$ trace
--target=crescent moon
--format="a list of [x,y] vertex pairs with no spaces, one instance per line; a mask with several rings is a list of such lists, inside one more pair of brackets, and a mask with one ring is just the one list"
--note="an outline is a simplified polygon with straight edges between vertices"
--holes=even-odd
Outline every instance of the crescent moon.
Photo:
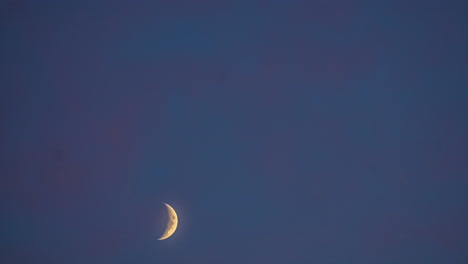
[[163,240],[168,238],[176,231],[178,223],[178,218],[176,213],[174,209],[169,205],[165,203],[166,208],[167,206],[168,214],[168,222],[165,230],[163,234],[158,240]]

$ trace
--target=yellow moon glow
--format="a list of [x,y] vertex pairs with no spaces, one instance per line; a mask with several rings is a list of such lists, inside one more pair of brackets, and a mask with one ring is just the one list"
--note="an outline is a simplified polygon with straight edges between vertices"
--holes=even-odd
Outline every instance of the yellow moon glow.
[[158,240],[163,240],[168,238],[176,231],[178,223],[178,218],[176,213],[174,209],[169,205],[165,203],[166,208],[167,206],[168,214],[168,221],[167,226],[163,234]]

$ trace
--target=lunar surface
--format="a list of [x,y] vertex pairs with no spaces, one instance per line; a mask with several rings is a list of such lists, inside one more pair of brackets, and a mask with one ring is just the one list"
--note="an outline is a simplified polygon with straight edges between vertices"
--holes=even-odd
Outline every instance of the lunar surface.
[[178,223],[178,219],[177,215],[175,211],[170,205],[166,204],[164,205],[167,207],[168,213],[168,222],[165,230],[163,234],[158,240],[163,240],[168,238],[176,231]]

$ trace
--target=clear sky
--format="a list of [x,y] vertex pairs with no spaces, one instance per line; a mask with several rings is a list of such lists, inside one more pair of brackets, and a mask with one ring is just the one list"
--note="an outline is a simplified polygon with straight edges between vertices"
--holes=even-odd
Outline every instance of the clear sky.
[[[461,264],[468,263],[468,68],[467,5],[462,1],[371,0],[365,1],[267,1],[139,0],[131,1],[1,0],[0,5],[0,262],[5,264],[48,263],[177,263],[258,263]],[[172,205],[179,215],[179,228],[170,239],[157,241],[166,226],[164,202]]]

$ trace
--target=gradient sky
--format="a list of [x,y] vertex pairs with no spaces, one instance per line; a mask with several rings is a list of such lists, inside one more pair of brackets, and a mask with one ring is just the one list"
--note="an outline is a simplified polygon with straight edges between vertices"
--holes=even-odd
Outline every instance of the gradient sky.
[[[461,264],[468,263],[468,68],[467,5],[460,1],[373,0],[363,1],[246,1],[158,0],[131,1],[1,0],[0,5],[0,117],[0,207],[0,262],[5,264],[42,263],[201,263],[258,263]],[[165,202],[173,206],[180,216],[179,230],[169,240],[157,241],[165,226]]]

